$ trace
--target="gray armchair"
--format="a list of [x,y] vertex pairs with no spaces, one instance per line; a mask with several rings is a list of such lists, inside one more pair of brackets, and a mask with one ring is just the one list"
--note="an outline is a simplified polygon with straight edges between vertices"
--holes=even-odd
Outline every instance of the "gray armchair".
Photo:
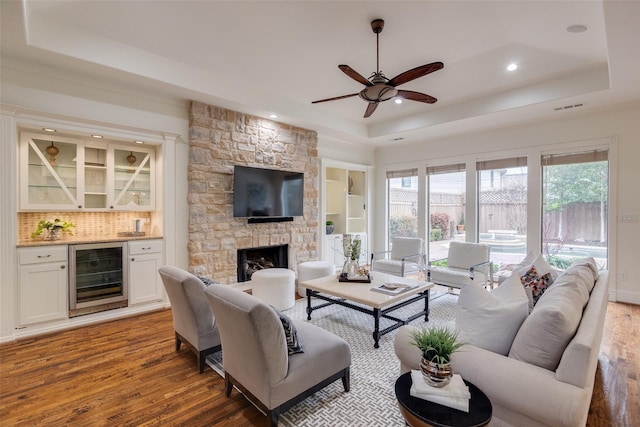
[[172,307],[173,324],[175,333],[175,348],[177,352],[183,342],[196,353],[200,374],[204,369],[206,357],[211,354],[221,350],[221,344],[220,337],[214,316],[211,311],[204,293],[206,287],[200,279],[188,272],[177,267],[167,265],[160,268],[159,272]]
[[391,250],[371,253],[371,270],[403,277],[409,274],[419,273],[421,269],[425,269],[426,267],[423,239],[419,238],[399,237],[392,238]]
[[349,391],[351,352],[348,343],[336,335],[304,321],[291,320],[297,332],[298,343],[302,346],[303,353],[289,354],[285,332],[279,316],[271,307],[247,293],[223,285],[207,287],[205,293],[211,308],[216,315],[222,341],[223,361],[225,376],[225,395],[229,397],[234,385],[270,418],[271,426],[277,426],[279,414],[338,379],[342,379],[344,390]]
[[436,284],[459,289],[468,284],[474,284],[493,287],[493,265],[490,259],[490,246],[482,244],[467,242],[451,242],[449,248],[446,266],[433,265],[439,260],[428,261],[428,280]]

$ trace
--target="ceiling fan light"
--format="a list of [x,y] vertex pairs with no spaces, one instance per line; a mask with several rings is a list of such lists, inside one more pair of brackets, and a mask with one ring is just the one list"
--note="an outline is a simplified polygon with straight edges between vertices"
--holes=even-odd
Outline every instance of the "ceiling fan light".
[[397,95],[397,89],[391,86],[383,84],[374,84],[376,85],[369,86],[362,90],[359,95],[362,99],[368,102],[382,102],[391,99]]

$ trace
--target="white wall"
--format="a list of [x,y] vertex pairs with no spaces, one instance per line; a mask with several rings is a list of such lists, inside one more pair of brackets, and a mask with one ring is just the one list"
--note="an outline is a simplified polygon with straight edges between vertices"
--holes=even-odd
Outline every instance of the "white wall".
[[[640,215],[640,209],[640,108],[640,102],[623,106],[610,111],[583,117],[563,116],[543,123],[531,124],[403,146],[386,147],[376,151],[376,169],[374,182],[377,188],[384,188],[386,170],[409,165],[423,169],[425,165],[437,164],[445,159],[460,162],[494,158],[506,155],[533,155],[543,150],[552,150],[559,144],[575,145],[600,143],[604,141],[611,141],[617,156],[611,163],[615,170],[611,169],[611,183],[614,187],[611,212],[620,215]],[[613,217],[610,232],[615,234],[609,237],[614,246],[610,248],[611,259],[610,268],[615,275],[611,281],[610,289],[612,297],[620,301],[640,304],[640,279],[634,267],[640,258],[640,249],[637,243],[640,239],[640,223],[618,223]],[[374,249],[380,249],[384,244],[385,224],[385,199],[378,197],[374,207]],[[529,240],[540,241],[536,236],[531,236]],[[539,195],[531,195],[536,198],[539,205]],[[624,274],[627,280],[620,280]]]

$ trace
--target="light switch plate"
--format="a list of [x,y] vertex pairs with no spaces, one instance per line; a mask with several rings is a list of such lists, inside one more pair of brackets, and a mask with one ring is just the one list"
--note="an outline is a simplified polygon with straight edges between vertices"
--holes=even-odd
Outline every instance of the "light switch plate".
[[640,218],[638,214],[625,214],[623,215],[618,215],[618,222],[621,223],[638,223]]

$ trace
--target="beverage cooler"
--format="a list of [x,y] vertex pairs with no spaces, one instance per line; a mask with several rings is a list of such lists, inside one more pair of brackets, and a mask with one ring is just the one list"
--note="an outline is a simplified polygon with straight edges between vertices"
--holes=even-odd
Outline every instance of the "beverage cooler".
[[69,249],[70,317],[112,309],[126,307],[128,302],[127,242],[110,242],[108,243],[98,243],[70,245]]

